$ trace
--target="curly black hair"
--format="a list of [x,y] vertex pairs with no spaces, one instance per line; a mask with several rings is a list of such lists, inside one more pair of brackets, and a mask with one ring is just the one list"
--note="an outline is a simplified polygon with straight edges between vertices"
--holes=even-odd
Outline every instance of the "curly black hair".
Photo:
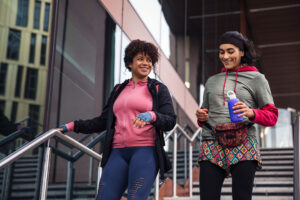
[[248,37],[243,36],[240,32],[236,31],[227,31],[229,32],[225,32],[220,38],[219,43],[220,45],[220,41],[221,41],[225,38],[233,38],[238,40],[242,42],[243,45],[242,50],[240,47],[239,49],[243,51],[244,51],[244,55],[241,59],[241,64],[244,64],[253,65],[257,63],[260,55],[259,54],[256,49],[252,41],[247,38]]
[[154,67],[157,62],[159,58],[158,48],[153,44],[148,42],[137,39],[132,41],[131,41],[129,45],[126,47],[125,52],[124,60],[126,68],[130,71],[131,71],[131,68],[128,66],[133,63],[133,58],[139,53],[143,53],[151,58],[152,62],[152,66]]

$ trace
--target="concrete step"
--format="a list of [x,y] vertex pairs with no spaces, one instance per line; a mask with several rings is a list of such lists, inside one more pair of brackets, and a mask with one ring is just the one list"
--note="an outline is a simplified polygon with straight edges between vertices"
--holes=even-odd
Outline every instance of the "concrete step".
[[284,155],[294,155],[294,151],[292,150],[285,150],[283,151],[261,151],[262,156],[275,155],[279,156]]
[[263,156],[262,159],[263,162],[267,160],[293,160],[294,158],[294,156],[292,155],[283,155],[277,156],[273,155],[269,155],[267,156]]
[[[252,200],[293,200],[293,197],[287,196],[254,196],[253,195]],[[191,197],[180,197],[176,198],[170,197],[164,197],[164,200],[199,200],[199,195]],[[232,197],[230,196],[223,196],[222,195],[221,200],[232,200]]]
[[[285,185],[289,184],[293,185],[293,177],[288,178],[284,177],[268,178],[264,178],[256,177],[254,180],[254,185],[258,186],[263,185]],[[232,179],[230,178],[225,179],[223,186],[224,185],[231,185],[232,183]],[[200,183],[195,182],[193,183],[198,185]]]
[[[254,195],[258,195],[275,196],[276,194],[276,196],[280,195],[289,196],[289,195],[293,196],[293,187],[254,187],[253,190],[253,197]],[[232,190],[232,188],[230,187],[222,187],[222,195],[227,194],[227,195],[231,194]],[[193,190],[193,194],[199,194],[199,188],[197,187],[193,187],[192,192]]]
[[266,171],[277,171],[275,170],[280,171],[293,171],[294,168],[293,165],[284,166],[280,165],[279,166],[267,165],[263,165],[261,170]]
[[293,177],[293,171],[257,171],[255,175],[257,177]]

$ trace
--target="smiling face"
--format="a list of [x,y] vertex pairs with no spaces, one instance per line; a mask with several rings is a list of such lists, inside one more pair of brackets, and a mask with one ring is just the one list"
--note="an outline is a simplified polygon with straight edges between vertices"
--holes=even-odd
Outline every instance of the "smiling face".
[[231,44],[221,44],[219,47],[219,58],[220,60],[223,64],[226,69],[238,69],[241,64],[241,59],[244,55],[244,51],[242,51],[237,47]]
[[129,68],[131,68],[132,76],[134,79],[141,80],[146,80],[152,69],[152,62],[151,58],[147,55],[144,55],[146,54],[139,52],[141,53],[138,53],[134,56],[131,64],[129,64]]

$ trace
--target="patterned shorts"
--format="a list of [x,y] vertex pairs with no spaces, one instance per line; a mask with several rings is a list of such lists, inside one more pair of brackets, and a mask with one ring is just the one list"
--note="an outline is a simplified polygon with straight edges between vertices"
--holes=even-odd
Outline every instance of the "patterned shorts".
[[208,160],[212,163],[213,163],[219,166],[225,170],[228,171],[230,166],[236,164],[241,161],[250,160],[254,160],[258,161],[257,170],[261,169],[262,165],[261,155],[259,150],[258,149],[257,141],[254,137],[248,136],[245,140],[241,145],[235,147],[227,148],[222,146],[215,140],[208,140],[202,141],[202,146],[200,150],[200,154],[198,162],[200,163],[201,161]]

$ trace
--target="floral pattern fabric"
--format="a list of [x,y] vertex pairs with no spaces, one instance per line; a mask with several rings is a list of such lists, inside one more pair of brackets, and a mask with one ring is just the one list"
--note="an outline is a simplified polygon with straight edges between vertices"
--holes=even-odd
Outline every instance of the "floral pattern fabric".
[[230,166],[238,163],[239,162],[249,160],[254,160],[258,161],[257,169],[261,169],[262,165],[261,155],[259,150],[258,149],[258,145],[257,140],[254,138],[256,137],[248,136],[242,144],[238,146],[232,147],[226,147],[222,146],[215,140],[208,140],[202,141],[202,146],[200,150],[199,162],[206,160],[209,160],[210,162],[215,164],[227,171],[228,171]]

